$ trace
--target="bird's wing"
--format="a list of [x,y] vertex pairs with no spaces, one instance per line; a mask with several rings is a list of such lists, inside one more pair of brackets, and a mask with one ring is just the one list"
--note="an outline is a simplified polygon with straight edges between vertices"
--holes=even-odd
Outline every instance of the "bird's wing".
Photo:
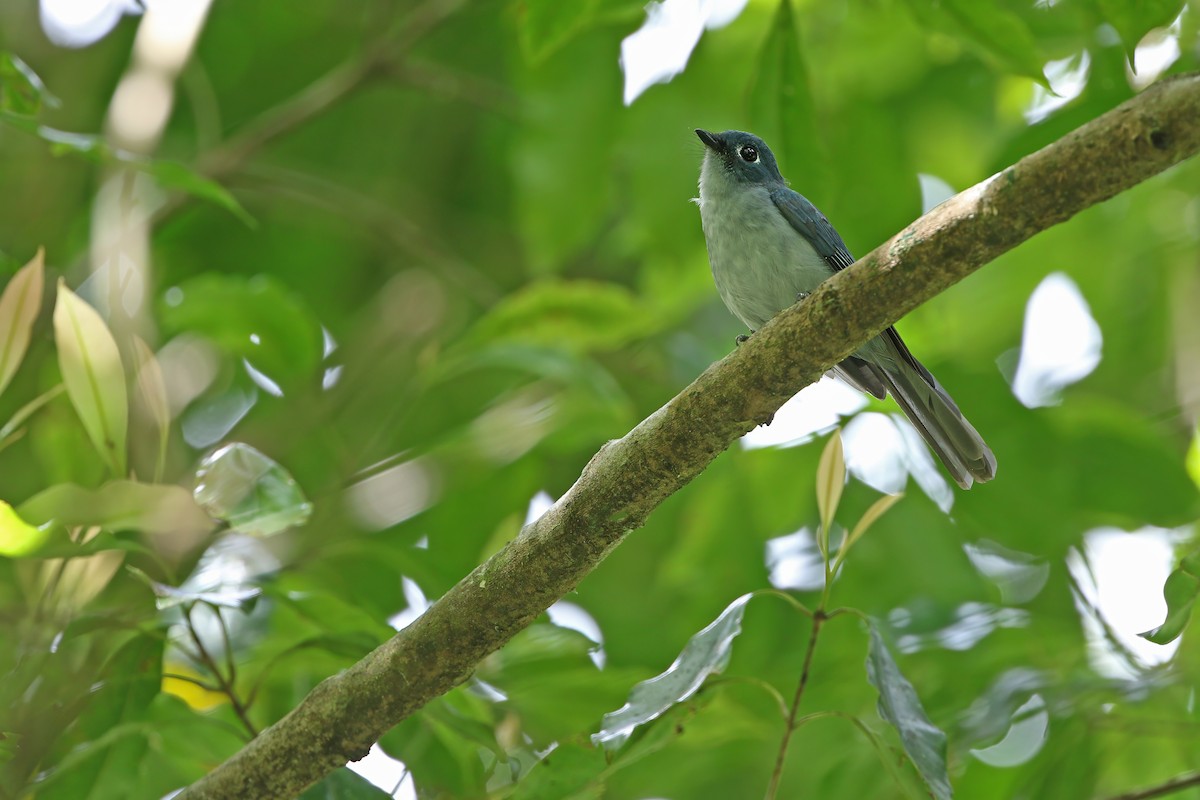
[[[800,194],[786,187],[779,187],[769,195],[781,214],[790,224],[836,272],[850,266],[855,260],[848,250],[843,240],[828,220],[813,204]],[[914,368],[931,386],[937,385],[932,375],[911,353],[894,328],[890,326],[880,335],[891,347],[896,358]],[[840,366],[841,377],[846,378],[850,372],[858,380],[847,381],[878,397],[882,397],[880,382],[870,380],[869,370],[864,370],[861,365],[848,365],[849,359]]]
[[789,223],[816,251],[831,267],[834,271],[839,271],[851,265],[854,261],[843,240],[824,215],[810,202],[800,194],[786,187],[780,187],[769,194],[780,213]]

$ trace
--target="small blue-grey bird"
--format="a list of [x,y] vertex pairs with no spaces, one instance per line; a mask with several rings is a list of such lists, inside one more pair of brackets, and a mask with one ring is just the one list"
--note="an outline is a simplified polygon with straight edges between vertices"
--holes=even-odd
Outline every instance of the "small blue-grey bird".
[[[842,239],[822,213],[804,197],[788,187],[767,144],[753,134],[737,131],[718,133],[695,130],[706,149],[700,174],[698,203],[716,288],[728,309],[754,332],[783,309],[814,290],[822,281],[855,262]],[[883,400],[889,391],[905,414],[944,463],[958,485],[965,489],[994,477],[997,463],[991,450],[929,371],[912,355],[894,328],[890,327],[831,370],[832,374],[859,390]]]

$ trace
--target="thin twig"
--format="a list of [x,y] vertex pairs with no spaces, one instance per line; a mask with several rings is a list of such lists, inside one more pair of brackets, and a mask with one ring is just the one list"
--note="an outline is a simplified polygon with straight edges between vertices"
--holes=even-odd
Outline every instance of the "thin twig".
[[209,670],[217,681],[221,692],[227,696],[235,713],[252,737],[257,737],[258,731],[248,717],[247,710],[238,697],[232,684],[221,671],[219,666],[203,644],[194,625],[191,614],[192,604],[184,604],[182,608],[187,628],[201,661]]
[[1156,786],[1111,797],[1107,800],[1149,800],[1153,798],[1162,797],[1195,786],[1200,786],[1200,770],[1174,778]]
[[813,615],[812,628],[804,660],[801,674],[792,703],[785,730],[781,742],[776,761],[766,795],[767,800],[774,800],[781,780],[787,749],[792,735],[797,728],[797,715],[803,695],[809,679],[812,661],[818,636],[823,623],[827,618],[823,609],[818,609]]

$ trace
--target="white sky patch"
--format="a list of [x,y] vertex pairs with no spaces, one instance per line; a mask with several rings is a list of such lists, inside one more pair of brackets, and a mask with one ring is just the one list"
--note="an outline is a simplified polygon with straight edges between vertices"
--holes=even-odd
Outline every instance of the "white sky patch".
[[1004,603],[1012,604],[1029,602],[1037,596],[1047,583],[1050,572],[1050,563],[1030,554],[1010,549],[990,540],[981,540],[975,543],[968,543],[963,546],[964,551],[977,571],[995,584],[999,590]]
[[1186,6],[1177,18],[1167,27],[1152,30],[1145,35],[1135,49],[1133,64],[1126,64],[1127,79],[1134,89],[1140,91],[1158,79],[1181,55],[1179,40],[1182,29],[1182,20],[1187,11]]
[[260,370],[253,366],[248,359],[243,358],[243,365],[248,375],[255,384],[269,394],[278,397],[283,397],[283,390],[276,382]]
[[842,417],[851,415],[863,408],[867,403],[866,398],[860,393],[841,382],[824,376],[820,381],[807,387],[786,402],[776,413],[770,426],[759,426],[742,437],[741,446],[746,449],[804,444],[811,440],[816,434],[831,429],[839,423]]
[[73,48],[85,47],[106,35],[120,20],[124,14],[136,14],[142,12],[139,4],[133,0],[40,0],[40,21],[48,39],[58,46]]
[[1063,273],[1052,273],[1043,280],[1031,295],[1027,304],[1018,366],[1012,384],[1013,393],[1028,409],[1057,404],[1060,400],[1060,391],[1090,374],[1100,362],[1102,345],[1101,331],[1076,284]]
[[647,18],[641,27],[622,41],[620,63],[625,76],[624,103],[628,106],[653,84],[668,82],[683,71],[704,30],[714,30],[729,24],[742,12],[749,0],[664,0],[646,5]]
[[1184,533],[1149,527],[1131,533],[1113,528],[1098,528],[1086,533],[1083,540],[1086,559],[1075,550],[1068,554],[1067,564],[1083,595],[1076,600],[1089,646],[1089,658],[1095,671],[1105,676],[1122,679],[1138,677],[1136,666],[1131,666],[1106,635],[1101,623],[1085,605],[1089,605],[1099,613],[1120,645],[1144,668],[1167,662],[1178,648],[1179,640],[1160,646],[1137,635],[1154,628],[1164,621],[1167,611],[1161,588],[1175,564],[1174,544]]
[[347,767],[375,786],[398,800],[416,800],[415,786],[412,777],[404,763],[389,756],[375,743],[366,757],[356,762],[348,762]]
[[934,175],[919,173],[918,178],[920,186],[922,199],[922,214],[927,213],[956,194],[955,190],[944,180]]
[[1049,90],[1039,84],[1033,84],[1033,96],[1024,114],[1027,124],[1034,124],[1039,122],[1080,95],[1086,87],[1089,75],[1091,58],[1087,49],[1065,59],[1046,62],[1043,72],[1050,86]]
[[424,613],[431,605],[417,583],[409,578],[402,577],[402,590],[407,604],[407,608],[389,618],[388,624],[398,631],[408,626]]
[[379,530],[399,523],[423,511],[435,502],[440,492],[440,482],[436,472],[428,461],[418,458],[389,467],[348,487],[346,491],[347,506],[357,520],[368,529]]
[[910,474],[918,485],[943,511],[948,513],[954,502],[953,492],[934,461],[932,455],[914,428],[902,415],[868,412],[857,416],[846,425],[842,435],[847,470],[860,481],[885,494],[893,494],[903,490]]
[[555,501],[546,491],[541,490],[531,498],[524,522],[525,526],[536,521],[547,511],[552,507]]
[[593,616],[580,606],[576,604],[560,600],[547,609],[547,613],[552,623],[557,626],[577,631],[596,643],[596,647],[589,651],[589,656],[598,668],[602,669],[606,663],[606,654],[603,646],[604,638],[599,625]]
[[770,572],[769,580],[776,589],[813,590],[822,588],[824,584],[824,569],[823,562],[812,531],[806,527],[794,533],[768,540],[765,546],[765,562]]

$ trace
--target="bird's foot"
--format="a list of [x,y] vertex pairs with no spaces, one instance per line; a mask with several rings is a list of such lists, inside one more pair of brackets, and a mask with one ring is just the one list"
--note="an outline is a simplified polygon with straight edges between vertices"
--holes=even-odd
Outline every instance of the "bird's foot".
[[751,337],[747,334],[741,334],[735,337],[735,345],[739,346],[748,340]]
[[811,295],[807,292],[798,292],[796,295],[796,301],[797,303],[801,302]]

